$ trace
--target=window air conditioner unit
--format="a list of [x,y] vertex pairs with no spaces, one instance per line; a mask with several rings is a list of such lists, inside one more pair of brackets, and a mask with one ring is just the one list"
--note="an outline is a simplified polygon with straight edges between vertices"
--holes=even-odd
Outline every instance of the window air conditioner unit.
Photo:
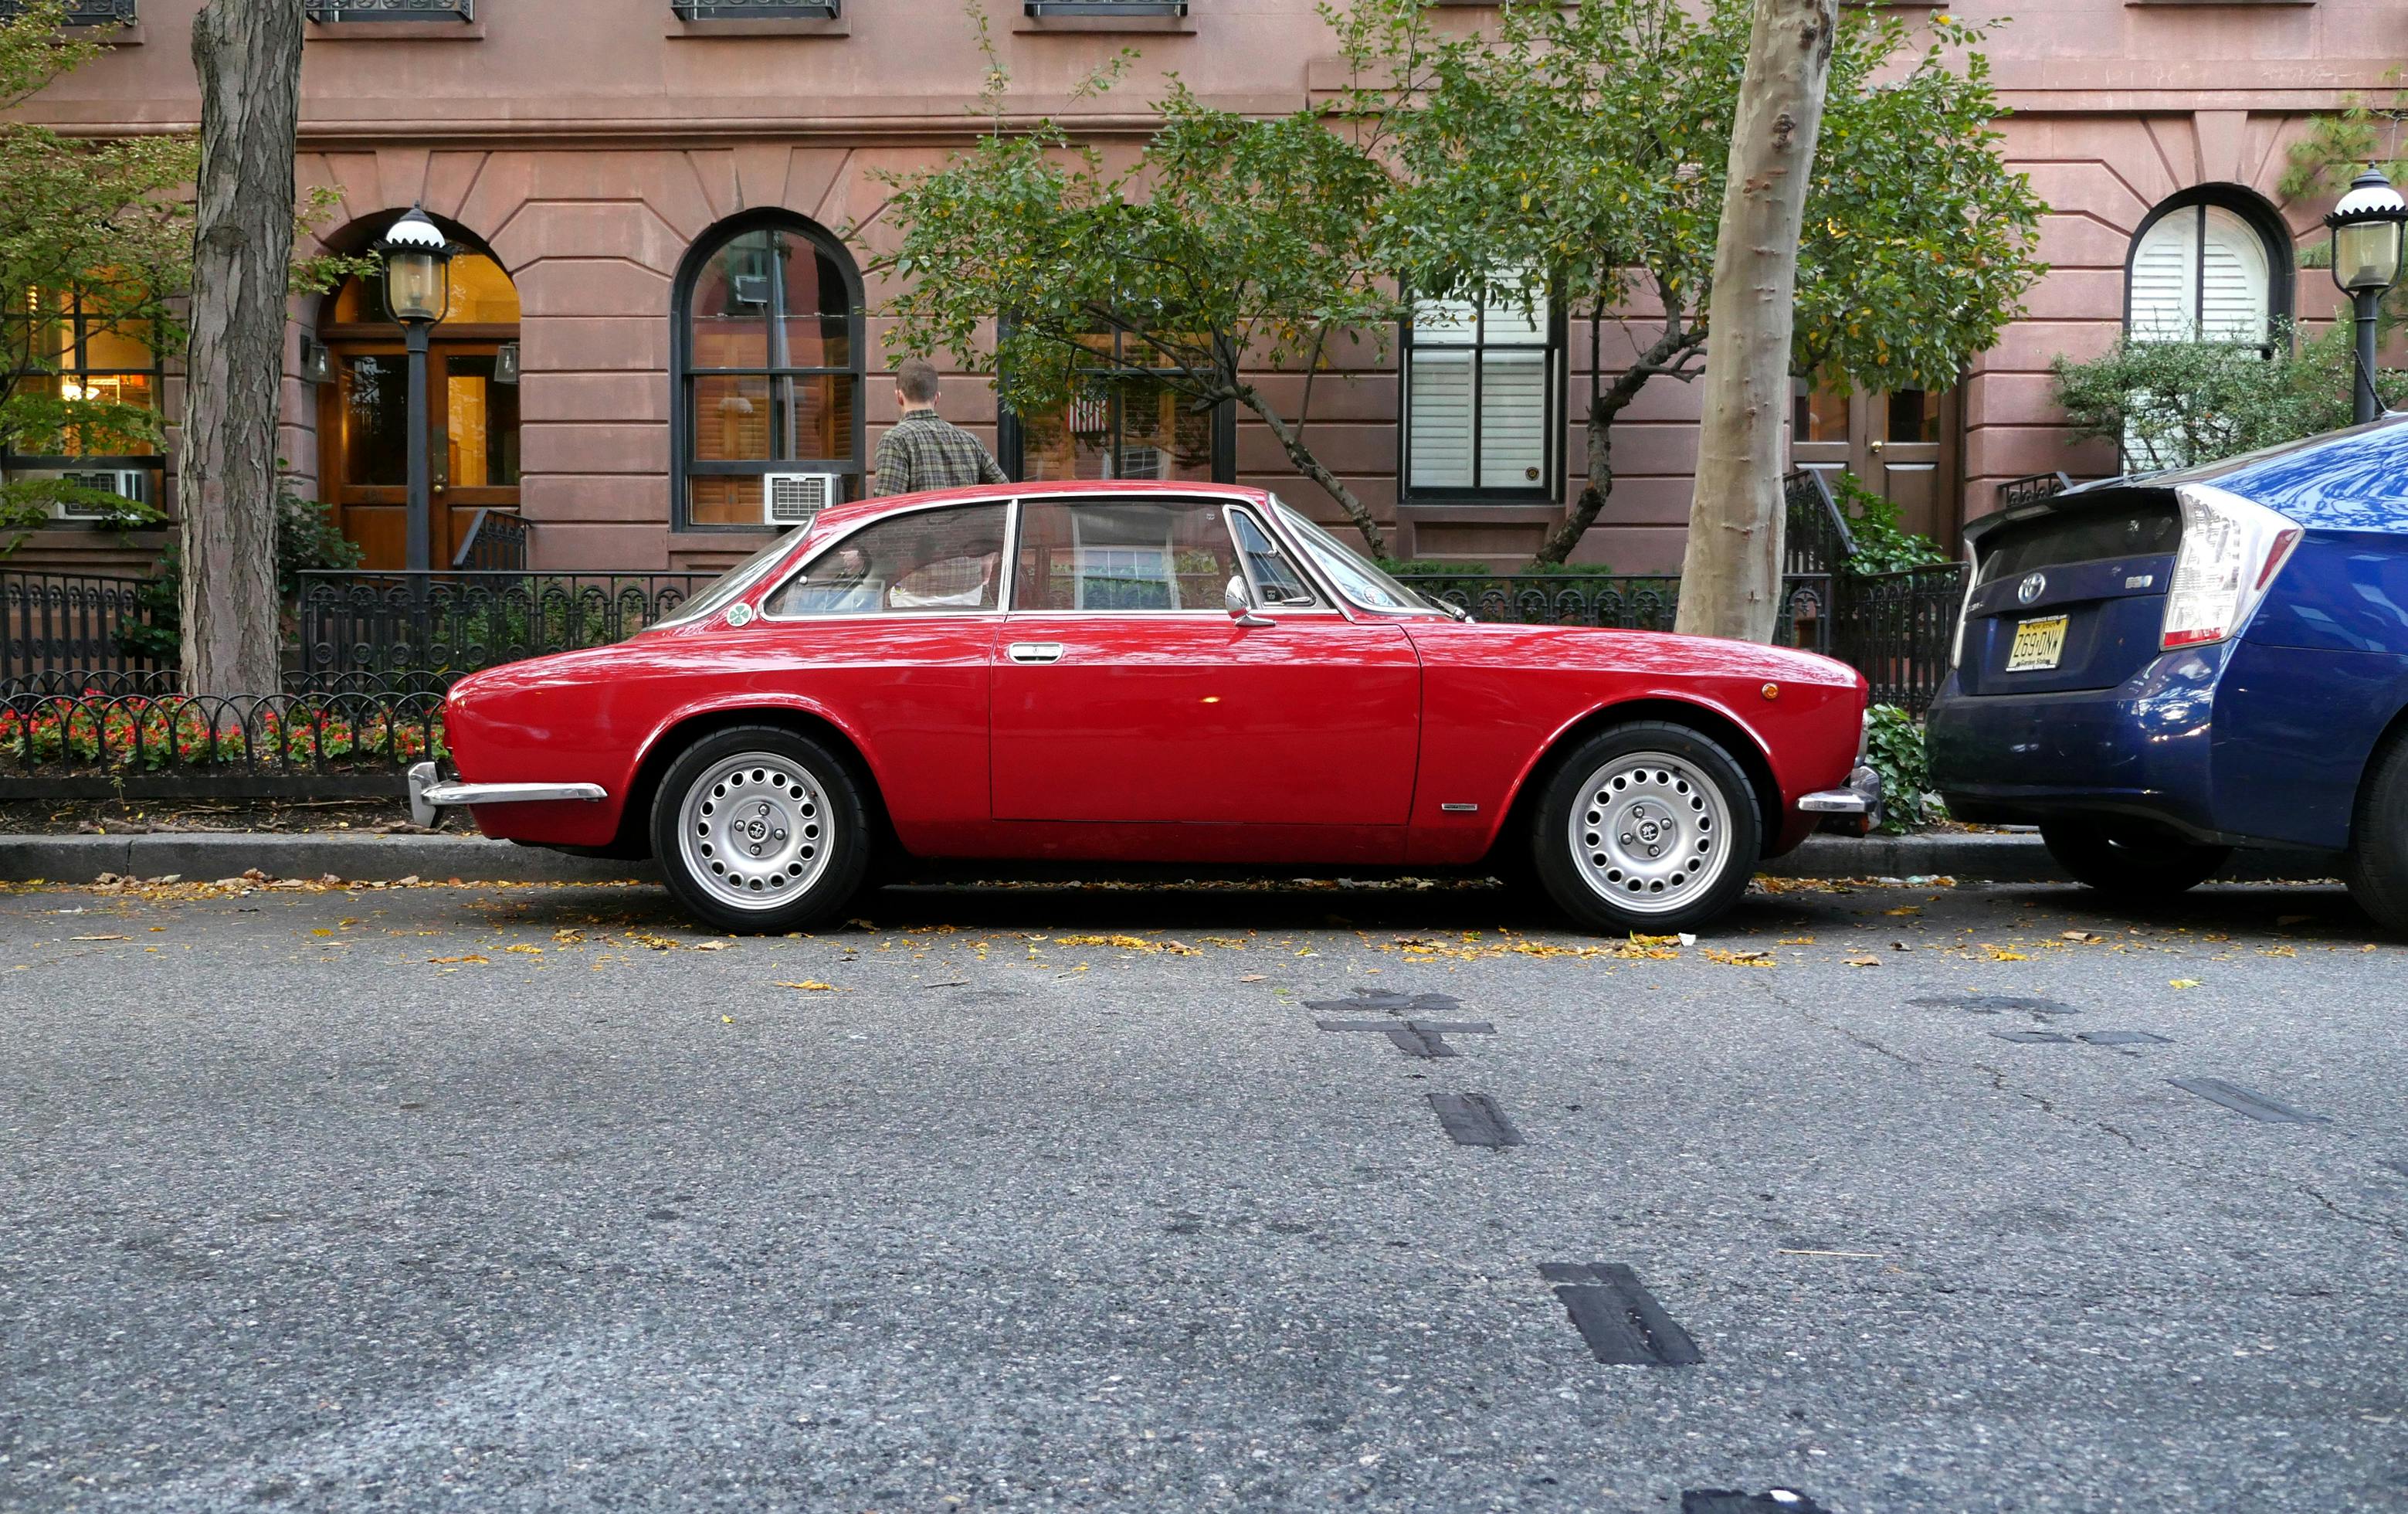
[[[14,474],[17,481],[53,480],[79,488],[116,495],[136,503],[149,503],[151,491],[150,470],[141,469],[118,469],[45,470]],[[110,509],[84,501],[54,501],[51,511],[54,518],[71,520],[110,519],[116,512]]]
[[786,527],[808,526],[824,507],[842,501],[841,475],[834,473],[770,473],[764,477],[764,524]]

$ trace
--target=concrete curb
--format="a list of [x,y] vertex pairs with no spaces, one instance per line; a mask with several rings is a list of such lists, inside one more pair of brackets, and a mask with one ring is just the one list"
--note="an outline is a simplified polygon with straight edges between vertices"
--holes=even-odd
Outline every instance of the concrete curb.
[[[390,881],[408,876],[435,880],[591,883],[657,879],[652,865],[581,858],[472,836],[249,832],[168,833],[124,835],[0,835],[0,881],[95,882],[103,872],[149,878],[176,873],[188,880],[215,880],[256,869],[269,876]],[[2034,832],[1856,838],[1819,836],[1763,869],[1773,876],[1819,879],[1947,875],[1962,882],[2035,882],[2066,880]],[[2331,877],[2336,864],[2322,854],[2243,852],[2221,876],[2240,882]]]

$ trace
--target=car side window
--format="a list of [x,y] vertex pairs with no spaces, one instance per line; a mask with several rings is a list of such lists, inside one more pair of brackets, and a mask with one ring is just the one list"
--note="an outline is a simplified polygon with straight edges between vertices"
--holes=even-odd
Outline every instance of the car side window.
[[1007,506],[996,503],[913,512],[867,525],[820,554],[767,598],[764,612],[772,616],[995,611],[998,608],[998,583]]
[[1024,611],[1164,612],[1221,610],[1227,582],[1240,571],[1237,550],[1219,504],[1200,501],[1024,501],[1012,608]]
[[1229,512],[1237,541],[1260,603],[1266,607],[1310,607],[1318,603],[1318,597],[1305,578],[1250,512],[1233,508]]

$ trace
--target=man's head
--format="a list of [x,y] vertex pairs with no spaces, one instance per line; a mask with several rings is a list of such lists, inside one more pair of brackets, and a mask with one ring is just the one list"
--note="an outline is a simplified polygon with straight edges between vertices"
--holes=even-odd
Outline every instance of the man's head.
[[898,407],[905,411],[932,409],[938,397],[939,385],[938,373],[934,366],[924,358],[910,357],[901,362],[896,371],[896,385]]

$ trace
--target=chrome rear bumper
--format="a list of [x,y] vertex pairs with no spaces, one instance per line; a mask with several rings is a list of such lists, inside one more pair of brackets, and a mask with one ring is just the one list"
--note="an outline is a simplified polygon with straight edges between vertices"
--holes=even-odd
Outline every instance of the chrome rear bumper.
[[1797,807],[1800,812],[1823,816],[1822,829],[1864,836],[1879,826],[1885,810],[1881,774],[1869,765],[1860,764],[1852,771],[1843,787],[1812,792],[1799,797]]
[[547,784],[538,783],[473,784],[443,781],[436,764],[430,761],[411,765],[407,775],[410,812],[414,824],[432,828],[445,808],[477,804],[569,800],[597,802],[608,797],[602,786],[587,783]]

